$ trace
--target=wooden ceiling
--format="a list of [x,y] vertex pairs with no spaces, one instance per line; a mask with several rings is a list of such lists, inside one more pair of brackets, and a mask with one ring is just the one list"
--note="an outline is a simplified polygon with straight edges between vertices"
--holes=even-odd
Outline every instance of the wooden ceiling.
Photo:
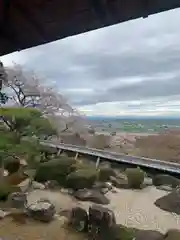
[[35,46],[43,44],[70,36],[96,29],[141,17],[148,17],[148,15],[180,7],[180,0],[0,0],[0,56],[3,55]]

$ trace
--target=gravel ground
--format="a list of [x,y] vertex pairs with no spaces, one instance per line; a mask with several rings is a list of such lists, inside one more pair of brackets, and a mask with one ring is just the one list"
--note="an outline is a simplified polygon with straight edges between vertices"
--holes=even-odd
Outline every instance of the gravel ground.
[[4,219],[6,220],[1,220],[0,223],[0,239],[11,240],[79,240],[83,240],[82,237],[63,228],[60,224],[58,220],[56,220],[50,223],[46,224],[41,223],[33,221],[26,224],[21,225],[14,222],[9,218]]
[[157,230],[164,233],[169,229],[175,228],[180,230],[180,216],[164,211],[160,209],[154,205],[155,200],[169,193],[165,191],[159,190],[154,187],[149,187],[142,190],[116,190],[119,192],[115,194],[113,193],[108,193],[107,196],[111,199],[110,208],[114,211],[116,216],[117,222],[125,225],[129,227],[133,227],[141,229],[153,230]]
[[[155,200],[167,194],[167,192],[162,190],[157,189],[152,186],[146,188],[142,190],[134,190],[116,189],[118,193],[113,193],[109,192],[106,196],[110,199],[110,204],[106,206],[110,208],[114,211],[118,223],[126,225],[129,227],[134,227],[142,229],[158,230],[164,233],[171,228],[175,228],[180,229],[180,216],[166,212],[160,209],[154,205]],[[79,202],[68,196],[59,192],[52,192],[39,190],[34,192],[30,195],[29,200],[33,202],[36,198],[47,197],[56,205],[57,211],[64,209],[69,209],[77,205],[85,207],[87,210],[91,203],[87,202]]]
[[[106,196],[112,201],[107,207],[111,208],[115,212],[117,223],[123,224],[129,227],[135,227],[141,229],[148,229],[162,231],[160,232],[165,233],[168,229],[173,228],[180,229],[180,216],[175,215],[164,211],[158,208],[153,204],[155,200],[168,193],[164,191],[159,190],[154,187],[149,187],[142,190],[134,190],[136,191],[129,190],[117,189],[117,193],[113,193],[109,192]],[[0,237],[6,237],[7,240],[15,239],[26,240],[47,240],[45,239],[52,240],[60,239],[65,240],[76,240],[80,239],[79,236],[73,235],[69,233],[67,235],[67,231],[60,227],[60,224],[58,220],[56,220],[49,224],[43,224],[35,222],[29,222],[24,225],[18,225],[9,218],[0,221]],[[44,190],[36,190],[30,194],[29,199],[29,203],[33,202],[41,198],[47,198],[55,204],[57,211],[64,209],[70,209],[75,206],[79,205],[87,209],[91,203],[85,202],[79,202],[75,200],[69,196],[63,193],[59,192],[55,192]]]

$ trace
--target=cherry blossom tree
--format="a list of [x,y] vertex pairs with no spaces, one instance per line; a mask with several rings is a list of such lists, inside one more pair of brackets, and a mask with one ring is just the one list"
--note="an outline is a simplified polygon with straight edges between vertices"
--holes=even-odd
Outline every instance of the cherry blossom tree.
[[68,104],[66,100],[54,87],[48,86],[46,81],[44,81],[38,77],[32,72],[23,70],[23,68],[19,65],[15,64],[13,67],[9,67],[5,69],[7,74],[8,80],[6,83],[6,90],[9,94],[11,96],[10,103],[16,106],[27,107],[34,107],[39,109],[43,114],[45,116],[55,125],[59,134],[67,132],[82,133],[86,132],[87,130],[85,126],[86,122],[81,114],[75,109]]

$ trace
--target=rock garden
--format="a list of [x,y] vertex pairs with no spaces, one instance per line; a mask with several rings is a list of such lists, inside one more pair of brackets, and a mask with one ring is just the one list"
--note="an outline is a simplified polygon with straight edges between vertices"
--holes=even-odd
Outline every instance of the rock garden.
[[1,161],[0,182],[0,239],[64,239],[131,240],[180,240],[180,180],[174,177],[164,174],[157,174],[151,177],[140,168],[127,168],[122,171],[121,169],[112,167],[109,163],[100,163],[98,168],[93,164],[83,160],[65,156],[58,156],[57,150],[41,146],[39,140],[42,135],[52,135],[54,130],[38,111],[30,109],[5,109],[1,108],[1,114],[8,127],[1,126],[0,133],[0,157]]

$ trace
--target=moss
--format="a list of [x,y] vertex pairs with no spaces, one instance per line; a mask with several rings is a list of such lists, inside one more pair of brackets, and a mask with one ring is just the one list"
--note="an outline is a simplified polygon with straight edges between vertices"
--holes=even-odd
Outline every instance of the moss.
[[135,231],[133,229],[129,228],[127,228],[127,227],[120,224],[118,224],[112,228],[112,234],[111,232],[112,238],[112,239],[117,240],[133,240],[135,237]]
[[128,180],[128,184],[130,188],[141,188],[141,184],[142,185],[144,181],[145,173],[139,168],[130,168],[128,169],[127,169],[125,173],[126,173]]

